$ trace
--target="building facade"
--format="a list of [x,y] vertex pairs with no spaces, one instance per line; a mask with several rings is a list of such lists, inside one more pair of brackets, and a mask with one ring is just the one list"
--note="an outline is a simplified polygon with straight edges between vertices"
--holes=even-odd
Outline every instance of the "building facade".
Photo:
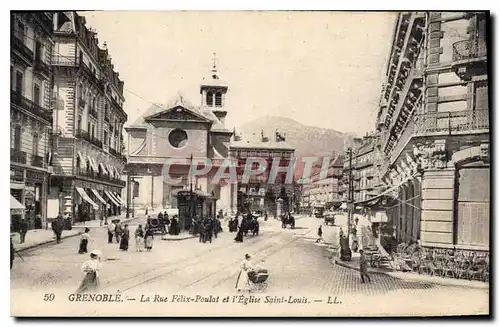
[[50,153],[50,137],[52,133],[52,115],[51,106],[52,72],[50,64],[53,46],[52,13],[44,12],[12,12],[11,17],[11,49],[10,72],[11,101],[10,110],[11,157],[10,172],[10,194],[26,209],[11,216],[11,230],[17,231],[19,227],[19,222],[22,217],[26,218],[30,228],[41,228],[39,223],[35,227],[35,216],[39,217],[44,227],[47,215],[46,199],[48,191],[47,187],[50,171],[49,163]]
[[311,174],[310,179],[310,183],[303,185],[302,192],[302,207],[308,212],[316,208],[330,209],[331,208],[335,209],[339,208],[342,202],[342,193],[340,192],[342,184],[343,170],[344,163],[342,155],[333,160],[325,174],[325,172],[317,171]]
[[[238,211],[243,212],[248,209],[252,211],[266,211],[271,215],[290,210],[294,207],[296,196],[295,192],[296,188],[293,178],[287,180],[287,173],[283,172],[278,172],[274,181],[269,179],[273,163],[276,160],[278,167],[288,167],[294,159],[294,153],[295,149],[287,143],[285,137],[276,131],[274,137],[267,137],[262,130],[259,136],[257,133],[245,135],[235,132],[230,147],[231,153],[231,157],[235,159],[237,175],[237,207]],[[249,176],[248,180],[243,179],[243,174],[249,158],[265,159],[265,171],[257,175]],[[289,173],[293,176],[293,169]],[[255,164],[253,170],[258,168]]]
[[[225,127],[227,84],[219,78],[215,64],[210,75],[203,79],[200,86],[201,102],[196,107],[180,94],[167,104],[161,105],[154,105],[132,124],[126,127],[128,134],[128,159],[127,170],[130,186],[134,180],[138,185],[138,194],[129,191],[128,202],[133,210],[148,210],[148,212],[160,211],[166,208],[179,208],[178,192],[194,190],[201,202],[197,206],[195,212],[183,212],[180,217],[182,228],[189,228],[194,215],[213,216],[220,210],[230,212],[236,204],[235,190],[230,180],[224,179],[218,181],[213,178],[221,166],[231,166],[232,162],[229,156],[229,145],[232,132]],[[207,159],[212,163],[210,169],[200,176],[189,178],[189,172],[192,165],[202,170]]]
[[54,74],[54,134],[51,184],[48,199],[49,216],[53,217],[63,213],[71,213],[74,221],[82,221],[94,219],[104,219],[109,216],[119,215],[124,202],[121,198],[121,192],[125,184],[122,176],[126,161],[123,151],[122,130],[127,117],[123,108],[124,98],[123,93],[124,83],[114,69],[105,43],[100,49],[96,32],[87,28],[85,18],[74,12],[57,12],[54,17],[54,50],[51,62]]
[[419,240],[424,247],[432,249],[455,249],[480,253],[489,252],[490,200],[490,142],[486,36],[488,17],[486,13],[440,12],[406,12],[399,14],[396,22],[378,114],[377,129],[380,136],[377,143],[382,159],[377,161],[376,168],[385,186],[382,194],[391,193],[398,202],[387,211],[390,220],[396,229],[396,236],[399,241],[411,242]]

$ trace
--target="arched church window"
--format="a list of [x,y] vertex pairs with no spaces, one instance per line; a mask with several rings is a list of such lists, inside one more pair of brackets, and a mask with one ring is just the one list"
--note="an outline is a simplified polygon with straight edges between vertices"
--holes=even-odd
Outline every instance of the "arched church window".
[[179,129],[174,129],[176,130],[171,131],[168,137],[169,143],[175,148],[180,148],[184,147],[187,143],[188,139],[188,137],[187,133],[183,130]]
[[217,92],[216,94],[215,92],[215,106],[220,107],[222,106],[222,94],[221,92]]
[[213,92],[207,92],[206,95],[206,102],[207,106],[213,106]]

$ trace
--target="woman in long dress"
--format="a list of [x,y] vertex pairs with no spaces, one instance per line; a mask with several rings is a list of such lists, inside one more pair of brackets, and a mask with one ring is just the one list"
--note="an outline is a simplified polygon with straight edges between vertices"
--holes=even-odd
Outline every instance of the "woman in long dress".
[[80,239],[79,250],[79,254],[87,253],[88,251],[88,244],[90,240],[92,240],[89,234],[90,229],[89,228],[85,228],[85,232],[81,235]]
[[99,250],[95,250],[91,252],[90,257],[91,259],[83,263],[81,267],[81,271],[86,274],[81,284],[77,290],[76,293],[94,292],[98,289],[100,284],[99,281],[99,271],[101,267],[101,254]]
[[247,254],[245,254],[245,259],[241,262],[240,267],[240,272],[239,272],[235,287],[238,291],[250,291],[250,287],[248,273],[254,270],[254,269],[253,265],[251,261],[251,256]]
[[129,242],[130,232],[128,226],[128,224],[126,224],[123,229],[122,234],[120,245],[120,249],[124,251],[127,251],[129,246]]
[[144,237],[144,232],[142,228],[142,225],[138,225],[138,227],[135,232],[136,251],[142,252],[142,245]]
[[238,227],[238,231],[236,237],[233,239],[237,242],[243,242],[243,217],[241,216],[239,217],[237,217]]
[[147,229],[145,232],[145,247],[148,252],[151,251],[151,250],[153,246],[153,233],[152,229]]

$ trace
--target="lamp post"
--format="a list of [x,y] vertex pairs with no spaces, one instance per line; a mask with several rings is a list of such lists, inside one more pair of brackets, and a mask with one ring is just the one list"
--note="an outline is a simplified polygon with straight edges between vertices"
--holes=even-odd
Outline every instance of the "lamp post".
[[153,210],[154,192],[154,177],[152,169],[148,168],[147,169],[147,173],[151,175],[151,213]]

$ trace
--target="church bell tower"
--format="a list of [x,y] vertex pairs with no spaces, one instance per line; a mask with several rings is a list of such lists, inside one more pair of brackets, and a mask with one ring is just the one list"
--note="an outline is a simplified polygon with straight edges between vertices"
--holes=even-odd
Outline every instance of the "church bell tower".
[[224,124],[227,113],[225,106],[225,100],[228,87],[226,83],[220,79],[218,73],[217,68],[216,55],[214,52],[213,65],[210,76],[203,78],[200,89],[201,99],[201,103],[202,107],[206,108],[211,110],[220,121]]

